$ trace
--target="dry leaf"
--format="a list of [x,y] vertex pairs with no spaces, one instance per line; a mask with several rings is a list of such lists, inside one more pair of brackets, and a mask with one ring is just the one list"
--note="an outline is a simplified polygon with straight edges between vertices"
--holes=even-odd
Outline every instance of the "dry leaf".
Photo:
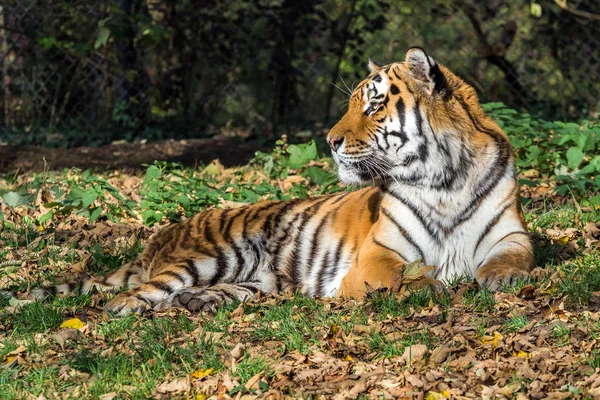
[[236,361],[240,359],[244,356],[245,352],[245,347],[242,343],[238,343],[230,352],[230,354],[235,361],[236,359]]
[[60,326],[60,328],[68,328],[79,329],[83,328],[85,324],[80,319],[76,318],[72,318],[63,322]]
[[208,376],[213,372],[213,368],[211,368],[204,370],[205,369],[201,369],[197,370],[190,374],[190,377],[193,379],[201,379]]
[[190,389],[190,385],[187,379],[174,379],[174,380],[160,384],[156,389],[156,392],[165,394],[170,393],[176,393],[188,391]]
[[431,265],[420,265],[424,262],[421,258],[406,265],[403,270],[403,276],[404,280],[410,281],[414,281],[424,276],[431,271],[435,270],[435,266]]
[[490,344],[494,348],[498,347],[498,346],[501,341],[503,337],[500,333],[495,331],[493,334],[493,336],[485,335],[481,338],[479,340],[481,343],[485,345]]
[[263,372],[260,372],[249,379],[245,385],[246,389],[249,390],[259,383],[259,381],[263,374]]
[[63,349],[64,345],[68,339],[69,340],[77,341],[83,337],[83,335],[78,329],[70,328],[66,328],[68,329],[63,329],[54,334],[51,335],[50,338],[57,342]]
[[411,366],[413,363],[418,362],[424,359],[428,352],[427,346],[420,344],[417,344],[406,347],[403,354],[401,358],[408,366]]

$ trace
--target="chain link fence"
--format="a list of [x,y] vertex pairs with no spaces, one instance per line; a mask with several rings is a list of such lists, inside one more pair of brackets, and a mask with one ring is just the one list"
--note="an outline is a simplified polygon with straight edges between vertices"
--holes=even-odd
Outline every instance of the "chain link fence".
[[[263,53],[241,52],[246,43],[228,37],[233,26],[242,25],[252,14],[246,9],[237,12],[220,8],[210,1],[111,0],[0,0],[0,142],[39,143],[97,144],[123,139],[200,136],[211,122],[217,125],[227,122],[228,106],[249,119],[236,120],[240,124],[267,123],[274,113],[260,112],[262,105],[272,102],[271,109],[281,108],[281,100],[265,91],[282,91],[281,83],[266,85],[278,79],[272,72],[273,59],[294,50],[287,48],[284,38],[271,48],[272,59],[268,63]],[[457,0],[421,24],[407,17],[390,29],[391,21],[384,22],[380,30],[402,29],[402,40],[389,41],[387,58],[398,60],[409,45],[418,44],[434,51],[434,56],[475,86],[484,101],[498,101],[554,119],[597,118],[600,94],[600,22],[562,10],[554,13],[542,24],[529,15],[517,21],[504,16],[501,24],[473,5]],[[309,86],[315,82],[301,82],[303,76],[331,76],[318,56],[299,54],[305,60],[301,72],[292,59],[287,68],[296,68],[294,85]],[[326,105],[320,98],[302,105],[303,115],[324,115],[314,110],[325,107],[334,108],[339,99],[329,99]],[[246,60],[256,58],[253,71],[239,67],[242,56]],[[283,8],[268,8],[259,1],[253,3],[258,13]],[[311,11],[319,12],[322,3],[313,0]],[[254,41],[251,30],[243,30],[239,34]],[[454,35],[452,42],[442,39],[446,30]],[[366,43],[358,52],[367,55],[370,49]],[[341,50],[340,60],[349,52]],[[321,36],[329,35],[325,28]]]

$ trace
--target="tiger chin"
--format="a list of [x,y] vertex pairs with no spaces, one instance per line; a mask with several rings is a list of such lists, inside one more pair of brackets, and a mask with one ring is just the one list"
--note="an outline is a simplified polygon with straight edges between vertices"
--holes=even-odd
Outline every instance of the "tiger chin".
[[265,201],[239,208],[204,211],[183,222],[166,227],[153,236],[136,260],[107,275],[86,280],[80,286],[80,291],[128,289],[109,302],[104,309],[118,315],[176,306],[193,311],[214,310],[221,304],[255,297],[257,293],[291,290],[314,296],[335,296],[364,297],[368,288],[393,287],[405,265],[419,259],[435,268],[428,277],[437,284],[459,276],[473,277],[482,287],[497,291],[528,275],[534,260],[533,249],[521,209],[511,146],[502,130],[484,113],[472,88],[419,48],[410,48],[403,62],[380,66],[369,60],[370,75],[352,92],[347,112],[326,136],[342,182],[348,184],[373,185],[357,191],[290,201]]

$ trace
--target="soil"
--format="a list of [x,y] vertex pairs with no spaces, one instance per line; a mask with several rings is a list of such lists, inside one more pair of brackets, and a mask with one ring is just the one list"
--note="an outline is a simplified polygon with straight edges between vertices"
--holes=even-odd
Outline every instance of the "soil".
[[215,159],[219,159],[221,163],[227,167],[246,164],[254,155],[257,150],[267,150],[252,141],[246,141],[238,137],[215,137],[213,138],[157,141],[148,143],[132,143],[114,144],[98,147],[81,147],[69,149],[54,149],[35,146],[0,146],[0,173],[18,173],[34,171],[51,170],[57,170],[76,167],[82,169],[102,170],[111,169],[136,169],[143,168],[141,164],[150,164],[156,160],[178,162],[190,167],[200,163],[206,164]]

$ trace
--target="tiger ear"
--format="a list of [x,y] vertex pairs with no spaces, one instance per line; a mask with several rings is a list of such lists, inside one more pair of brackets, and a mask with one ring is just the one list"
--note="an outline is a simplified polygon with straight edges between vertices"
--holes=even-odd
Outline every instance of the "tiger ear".
[[410,73],[415,80],[420,83],[423,84],[426,91],[430,95],[437,91],[438,92],[442,91],[446,85],[445,79],[437,64],[433,58],[427,55],[423,49],[418,47],[412,47],[407,51],[405,60],[408,66]]
[[368,68],[371,73],[376,71],[377,70],[381,67],[381,65],[375,62],[373,59],[369,58],[368,61]]

